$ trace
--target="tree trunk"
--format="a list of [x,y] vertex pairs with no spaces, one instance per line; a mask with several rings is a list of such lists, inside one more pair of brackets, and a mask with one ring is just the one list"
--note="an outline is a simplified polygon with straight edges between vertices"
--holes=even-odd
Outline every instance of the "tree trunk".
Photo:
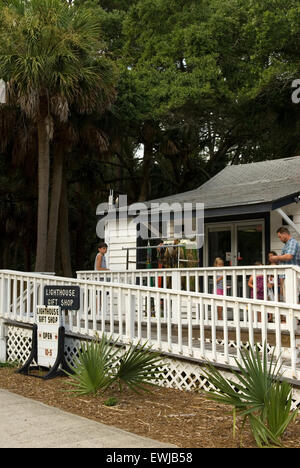
[[27,242],[27,244],[25,246],[25,271],[29,272],[30,270],[31,272],[31,266],[32,268],[31,261],[31,251],[30,247]]
[[60,239],[61,261],[63,271],[63,275],[68,277],[72,277],[71,255],[70,248],[69,224],[68,215],[68,209],[67,190],[66,179],[62,183],[61,199],[59,215],[59,233]]
[[3,250],[3,263],[2,268],[5,269],[9,268],[10,264],[10,247],[8,239],[5,243],[5,246]]
[[145,143],[144,146],[143,164],[142,171],[142,180],[140,192],[139,197],[139,201],[144,201],[148,199],[150,191],[150,175],[153,157],[153,148],[152,143]]
[[54,152],[53,171],[53,175],[51,196],[49,218],[48,235],[47,250],[46,271],[51,272],[55,271],[56,248],[57,242],[58,221],[59,217],[59,209],[61,198],[62,185],[63,169],[63,151],[60,146],[56,146]]
[[139,201],[144,201],[149,198],[150,190],[150,181],[151,169],[153,162],[153,151],[154,143],[157,131],[155,125],[154,121],[146,121],[143,126],[141,135],[144,146],[143,162],[142,169],[142,174],[141,187],[139,197]]
[[38,207],[37,230],[37,242],[36,259],[35,272],[45,272],[46,270],[47,234],[48,226],[48,212],[49,190],[49,174],[50,170],[49,151],[50,140],[46,117],[45,114],[39,117],[37,124],[38,136]]

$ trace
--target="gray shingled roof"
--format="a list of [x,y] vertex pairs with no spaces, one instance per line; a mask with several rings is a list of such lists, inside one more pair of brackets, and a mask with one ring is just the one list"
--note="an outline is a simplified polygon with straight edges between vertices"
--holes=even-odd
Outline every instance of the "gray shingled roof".
[[240,165],[232,165],[225,168],[215,176],[198,188],[194,190],[154,200],[148,201],[147,204],[154,202],[164,202],[171,203],[178,202],[182,203],[187,202],[195,202],[204,203],[206,210],[218,208],[233,207],[245,205],[254,205],[273,202],[295,194],[300,193],[300,156]]

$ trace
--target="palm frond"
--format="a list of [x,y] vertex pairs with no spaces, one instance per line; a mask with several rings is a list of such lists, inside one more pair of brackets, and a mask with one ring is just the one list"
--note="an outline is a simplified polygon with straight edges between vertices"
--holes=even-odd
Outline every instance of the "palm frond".
[[162,367],[162,362],[159,354],[151,351],[151,348],[146,348],[147,343],[144,344],[130,345],[127,351],[123,352],[117,341],[103,334],[101,339],[96,339],[89,343],[85,343],[78,351],[78,355],[73,365],[70,365],[72,372],[65,372],[70,378],[70,384],[73,388],[72,391],[77,394],[84,394],[91,393],[95,394],[100,390],[104,390],[116,382],[118,383],[121,391],[124,384],[137,393],[141,390],[148,391],[146,385],[153,385],[161,377]]
[[85,7],[76,7],[60,0],[36,0],[28,2],[21,0],[15,0],[6,4],[1,4],[0,25],[0,76],[9,84],[9,88],[15,91],[10,93],[10,98],[14,100],[28,116],[33,117],[37,114],[39,107],[39,97],[46,93],[50,99],[60,97],[63,104],[55,107],[56,112],[62,121],[66,121],[70,107],[75,104],[81,112],[89,113],[95,110],[102,110],[111,104],[115,97],[116,71],[114,64],[104,54],[105,47],[101,40],[101,19],[92,9]]
[[66,372],[70,378],[70,383],[73,388],[73,391],[78,394],[86,394],[91,393],[96,394],[98,390],[107,388],[113,382],[113,366],[116,361],[116,357],[118,350],[104,335],[101,340],[96,340],[89,343],[85,343],[78,351],[78,355],[73,365],[70,365],[72,372]]
[[251,429],[256,442],[259,447],[274,445],[281,446],[282,444],[280,439],[287,427],[295,418],[298,410],[291,411],[292,403],[292,388],[286,381],[282,381],[282,369],[279,358],[275,358],[274,350],[270,358],[268,355],[266,342],[262,352],[257,345],[253,348],[243,350],[240,362],[236,360],[238,372],[232,371],[235,379],[225,379],[220,372],[212,365],[208,363],[204,371],[205,375],[214,388],[208,395],[208,398],[224,404],[231,405],[238,414],[249,420]]
[[122,385],[124,384],[134,391],[142,390],[147,391],[146,385],[153,385],[155,380],[159,379],[161,377],[162,369],[162,362],[159,354],[151,351],[151,348],[146,349],[146,343],[141,346],[139,342],[136,346],[132,345],[127,350],[122,356],[118,365],[118,369],[115,378],[119,383],[120,389],[122,389]]

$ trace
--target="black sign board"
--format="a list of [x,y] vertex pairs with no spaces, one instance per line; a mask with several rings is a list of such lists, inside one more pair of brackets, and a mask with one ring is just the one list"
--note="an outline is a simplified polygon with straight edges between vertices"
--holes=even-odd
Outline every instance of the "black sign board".
[[58,286],[53,285],[49,286],[44,286],[44,306],[59,306],[63,310],[79,310],[80,306],[80,287],[78,286],[69,285],[63,286]]

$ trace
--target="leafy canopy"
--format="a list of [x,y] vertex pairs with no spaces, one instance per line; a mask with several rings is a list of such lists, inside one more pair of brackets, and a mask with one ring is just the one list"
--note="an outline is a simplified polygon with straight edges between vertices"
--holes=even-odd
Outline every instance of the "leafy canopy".
[[115,82],[115,69],[104,53],[104,45],[101,40],[100,20],[98,15],[93,14],[93,9],[83,7],[79,8],[60,0],[14,0],[10,2],[0,2],[0,75],[9,85],[10,93],[27,114],[35,116],[38,110],[40,96],[46,96],[52,98],[53,109],[65,121],[71,104],[76,103],[79,111],[90,112],[94,109],[101,108],[104,102],[114,94],[113,86]]

